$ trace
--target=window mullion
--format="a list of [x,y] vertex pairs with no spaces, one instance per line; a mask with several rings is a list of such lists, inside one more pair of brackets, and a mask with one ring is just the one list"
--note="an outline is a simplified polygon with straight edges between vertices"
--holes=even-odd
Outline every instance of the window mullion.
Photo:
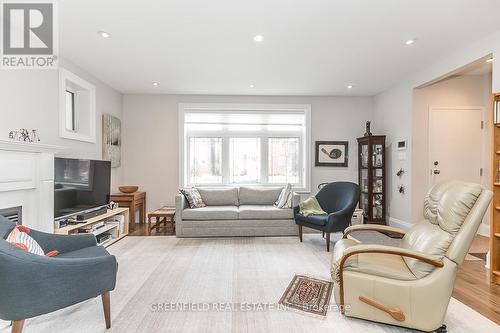
[[229,166],[230,160],[229,137],[226,135],[222,135],[222,185],[226,185],[230,183],[230,164]]
[[269,159],[268,146],[268,137],[266,136],[262,136],[260,142],[261,140],[261,155],[260,153],[261,163],[260,162],[261,168],[260,172],[261,180],[261,184],[265,184],[266,186],[269,182],[268,181],[268,163]]

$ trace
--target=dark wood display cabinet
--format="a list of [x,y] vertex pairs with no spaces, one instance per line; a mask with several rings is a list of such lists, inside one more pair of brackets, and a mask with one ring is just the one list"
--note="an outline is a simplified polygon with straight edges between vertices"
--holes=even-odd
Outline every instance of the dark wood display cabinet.
[[385,165],[386,161],[385,154],[385,136],[377,135],[371,135],[358,138],[358,170],[360,191],[360,208],[363,209],[364,219],[364,223],[386,224],[386,208],[385,201],[386,197],[385,174]]

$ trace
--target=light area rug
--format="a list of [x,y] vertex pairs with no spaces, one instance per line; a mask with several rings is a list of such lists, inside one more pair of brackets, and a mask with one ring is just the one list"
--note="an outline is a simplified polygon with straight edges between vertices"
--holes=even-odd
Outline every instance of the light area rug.
[[[108,249],[118,257],[119,269],[116,290],[111,293],[112,332],[308,332],[351,333],[366,332],[412,332],[405,329],[342,316],[338,311],[329,310],[326,318],[322,320],[291,311],[275,310],[274,308],[294,274],[306,273],[315,276],[329,276],[331,253],[326,253],[324,241],[321,235],[304,235],[304,243],[299,243],[298,237],[234,238],[208,239],[178,239],[174,237],[126,237]],[[39,332],[106,332],[100,298],[96,298],[59,311],[27,320],[24,333]],[[478,313],[452,298],[445,321],[451,333],[500,332],[500,327]],[[168,305],[176,302],[182,304],[212,304],[208,311],[204,311],[201,307],[190,311],[159,311],[158,304]],[[253,311],[232,311],[218,304],[249,305],[243,309]],[[9,332],[8,322],[0,321],[0,332]]]

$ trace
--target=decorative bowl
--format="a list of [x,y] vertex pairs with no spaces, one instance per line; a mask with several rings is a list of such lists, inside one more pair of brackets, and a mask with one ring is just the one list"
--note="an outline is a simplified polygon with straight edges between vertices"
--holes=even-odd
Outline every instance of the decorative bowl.
[[118,188],[120,192],[125,193],[132,193],[136,192],[139,188],[138,186],[121,186]]

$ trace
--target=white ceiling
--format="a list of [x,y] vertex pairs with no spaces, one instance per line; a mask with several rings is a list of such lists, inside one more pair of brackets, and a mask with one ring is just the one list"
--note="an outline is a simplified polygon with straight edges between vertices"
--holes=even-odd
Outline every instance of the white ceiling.
[[[386,89],[410,74],[458,48],[500,29],[500,1],[496,0],[221,0],[179,0],[175,1],[145,0],[69,0],[60,2],[60,50],[62,55],[118,90],[125,93],[235,94],[266,95],[374,95]],[[253,35],[264,34],[265,42],[258,44],[253,41]],[[104,39],[97,34],[100,29],[111,33],[112,38]],[[418,42],[411,46],[405,46],[404,41],[416,37]],[[153,80],[161,83],[159,87],[152,87]],[[351,91],[345,87],[351,84],[355,86]]]

